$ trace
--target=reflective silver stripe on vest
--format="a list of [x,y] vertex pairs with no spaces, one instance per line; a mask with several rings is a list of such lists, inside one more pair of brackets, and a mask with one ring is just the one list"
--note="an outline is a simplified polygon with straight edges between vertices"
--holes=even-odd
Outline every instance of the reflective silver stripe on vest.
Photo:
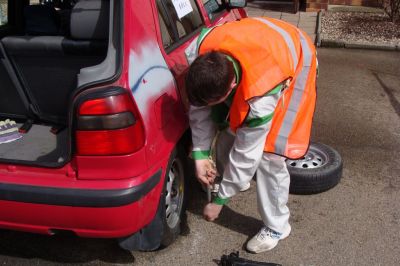
[[301,100],[303,96],[311,66],[313,55],[308,43],[305,37],[301,31],[299,31],[300,35],[300,40],[302,48],[303,56],[303,64],[302,68],[295,81],[294,90],[292,95],[290,99],[289,105],[284,118],[275,143],[275,153],[285,155],[287,143],[287,140],[291,131],[297,114],[300,106]]
[[276,31],[283,37],[285,41],[288,46],[292,56],[294,67],[294,71],[296,70],[298,62],[298,59],[295,47],[292,39],[290,35],[283,29],[269,21],[265,19],[261,18],[254,18],[257,20],[266,24],[270,27]]

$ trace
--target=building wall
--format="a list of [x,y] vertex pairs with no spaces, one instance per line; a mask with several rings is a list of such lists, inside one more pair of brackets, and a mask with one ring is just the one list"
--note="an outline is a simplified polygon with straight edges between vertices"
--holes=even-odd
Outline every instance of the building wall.
[[342,5],[363,6],[368,6],[375,7],[379,6],[378,0],[305,0],[306,2],[306,11],[313,11],[326,10],[328,6],[328,4],[331,5]]
[[379,0],[329,0],[329,4],[334,5],[344,5],[361,6],[373,6],[371,7],[379,6],[378,1]]

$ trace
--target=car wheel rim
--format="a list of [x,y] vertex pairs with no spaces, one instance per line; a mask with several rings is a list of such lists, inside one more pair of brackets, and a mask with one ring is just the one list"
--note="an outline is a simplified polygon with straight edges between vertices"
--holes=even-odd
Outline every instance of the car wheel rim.
[[328,161],[328,154],[322,150],[315,146],[311,145],[306,155],[302,158],[295,160],[287,159],[286,162],[287,166],[290,168],[311,169],[323,167]]
[[184,185],[183,168],[182,164],[179,159],[176,158],[173,162],[169,172],[166,177],[167,178],[166,189],[166,201],[165,199],[166,207],[166,218],[167,224],[170,228],[174,228],[178,224],[180,217],[181,213],[184,194]]

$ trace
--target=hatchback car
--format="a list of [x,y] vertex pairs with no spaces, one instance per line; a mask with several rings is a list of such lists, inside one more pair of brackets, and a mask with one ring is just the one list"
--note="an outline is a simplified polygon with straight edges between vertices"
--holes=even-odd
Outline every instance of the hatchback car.
[[0,2],[3,11],[0,29],[0,121],[15,120],[21,139],[0,144],[0,228],[52,235],[66,230],[82,237],[116,238],[124,249],[153,250],[170,243],[178,236],[184,203],[185,183],[184,149],[188,140],[187,101],[185,96],[183,77],[188,67],[184,51],[202,28],[245,17],[244,1],[192,0],[137,0],[133,1],[111,0],[46,0],[9,0]]

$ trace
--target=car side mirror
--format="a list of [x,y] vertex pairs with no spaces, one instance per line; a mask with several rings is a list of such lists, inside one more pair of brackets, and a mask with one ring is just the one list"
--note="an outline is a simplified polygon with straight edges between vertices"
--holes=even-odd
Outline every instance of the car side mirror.
[[227,4],[226,2],[228,8],[230,9],[237,8],[242,8],[246,7],[247,3],[247,1],[245,0],[227,0]]
[[208,0],[208,1],[204,3],[204,6],[207,11],[208,14],[210,19],[212,18],[214,14],[218,13],[225,9],[229,11],[229,10],[237,8],[242,8],[246,6],[248,1],[244,0]]

